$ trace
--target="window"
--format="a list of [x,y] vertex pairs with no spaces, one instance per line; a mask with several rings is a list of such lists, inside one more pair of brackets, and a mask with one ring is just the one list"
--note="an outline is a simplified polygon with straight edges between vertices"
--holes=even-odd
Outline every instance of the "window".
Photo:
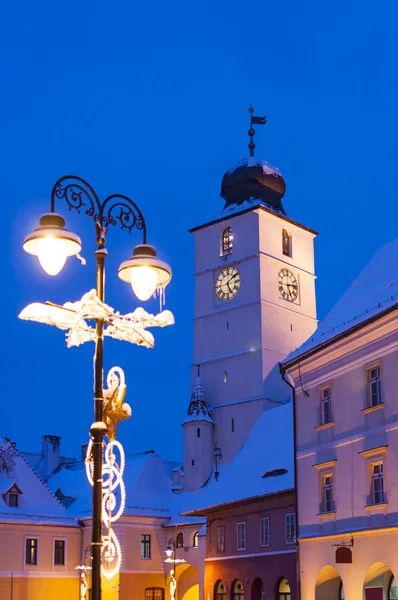
[[226,600],[226,590],[224,584],[221,580],[218,580],[214,588],[214,600]]
[[38,553],[38,539],[36,538],[27,538],[26,541],[26,545],[25,564],[28,565],[37,565]]
[[331,512],[334,510],[333,491],[333,477],[332,473],[327,475],[323,476],[323,493],[321,511],[325,513]]
[[146,588],[145,591],[145,600],[164,600],[164,588],[154,587],[150,587],[152,588]]
[[373,407],[378,405],[382,403],[381,394],[381,387],[380,368],[380,364],[368,369],[368,407]]
[[191,459],[191,466],[194,467],[195,463],[194,459]]
[[289,235],[286,229],[282,229],[282,244],[283,254],[287,256],[291,256],[291,240]]
[[267,518],[261,518],[260,521],[260,546],[269,546],[270,544],[270,521],[269,517],[265,517]]
[[194,534],[193,539],[193,547],[198,547],[198,541],[199,533],[198,531]]
[[201,434],[201,431],[199,427],[197,429],[197,438],[199,438]]
[[225,369],[224,374],[224,383],[226,383],[228,378],[227,372]]
[[292,514],[286,514],[285,517],[285,534],[286,544],[291,544],[295,543],[296,537],[296,524],[295,513],[290,513]]
[[8,503],[10,507],[18,507],[19,505],[19,494],[14,492],[10,492],[8,495]]
[[235,431],[235,425],[234,418],[231,418],[231,432],[234,433]]
[[142,534],[141,537],[141,558],[144,559],[151,559],[151,535],[147,534]]
[[55,540],[54,543],[54,565],[57,566],[65,566],[65,540]]
[[177,536],[176,541],[176,548],[183,548],[184,546],[184,540],[183,533],[179,533]]
[[237,550],[245,550],[246,548],[246,522],[241,522],[237,523]]
[[227,255],[232,253],[233,245],[233,238],[232,229],[233,228],[229,227],[223,231],[222,238],[222,255]]
[[290,587],[288,580],[284,578],[280,581],[278,593],[278,599],[281,600],[291,600]]
[[371,483],[370,504],[377,504],[384,503],[384,474],[383,463],[379,462],[371,465],[372,474]]
[[216,543],[216,552],[219,553],[224,553],[225,551],[225,526],[223,525],[219,525],[221,526],[217,526]]
[[328,387],[320,391],[321,401],[321,423],[326,424],[332,422],[331,399],[331,389],[332,388]]
[[231,600],[244,600],[244,595],[242,582],[239,580],[235,580],[233,583],[232,589]]

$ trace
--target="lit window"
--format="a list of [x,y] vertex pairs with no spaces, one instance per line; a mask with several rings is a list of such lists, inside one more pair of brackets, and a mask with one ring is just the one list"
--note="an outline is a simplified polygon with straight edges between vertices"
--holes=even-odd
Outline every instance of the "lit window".
[[260,521],[260,546],[269,546],[270,544],[270,521],[269,517],[265,517],[267,518],[261,518]]
[[152,587],[150,588],[146,588],[145,591],[145,600],[164,600],[164,588]]
[[380,369],[380,365],[377,365],[368,370],[368,406],[373,407],[378,405],[382,403],[381,394],[381,386]]
[[222,238],[222,255],[227,255],[232,253],[233,245],[233,238],[232,229],[233,228],[229,227],[223,231]]
[[144,559],[151,559],[151,535],[147,534],[142,534],[141,537],[141,558]]
[[291,600],[290,586],[287,579],[283,578],[280,582],[278,593],[278,596],[279,600]]
[[26,538],[25,555],[25,565],[37,565],[38,553],[38,538]]
[[224,583],[220,580],[218,580],[215,586],[214,591],[214,600],[226,600],[226,591]]
[[54,543],[54,565],[59,566],[65,566],[65,540],[55,540]]
[[371,465],[371,470],[372,474],[371,483],[370,504],[379,504],[385,502],[384,496],[384,472],[383,463],[379,462]]
[[217,526],[216,541],[216,552],[219,553],[224,553],[225,551],[225,526],[223,525],[219,525],[221,526]]
[[323,477],[323,494],[321,511],[325,513],[331,512],[334,510],[333,491],[333,475],[329,474]]
[[193,547],[198,547],[198,541],[199,533],[198,531],[194,534],[193,539]]
[[326,424],[332,422],[331,398],[331,388],[329,387],[322,390],[320,394],[321,396],[321,423]]
[[179,533],[177,536],[176,541],[176,547],[179,548],[183,548],[184,546],[184,540],[183,533]]
[[286,544],[291,544],[295,543],[296,539],[296,522],[295,513],[290,513],[292,514],[286,514],[285,517],[285,536]]
[[246,522],[241,522],[237,523],[237,550],[245,550],[246,548]]
[[228,378],[227,372],[225,369],[224,374],[224,383],[226,383]]
[[291,239],[286,229],[282,229],[282,244],[283,254],[287,256],[291,256]]
[[231,600],[244,600],[244,595],[242,582],[239,580],[235,580],[233,584]]

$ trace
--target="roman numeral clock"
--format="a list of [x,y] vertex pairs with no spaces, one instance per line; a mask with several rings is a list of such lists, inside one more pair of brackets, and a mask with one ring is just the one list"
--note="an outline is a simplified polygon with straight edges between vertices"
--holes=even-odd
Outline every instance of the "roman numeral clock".
[[216,279],[215,286],[215,290],[217,295],[219,299],[225,301],[230,300],[235,297],[239,290],[241,281],[239,271],[234,267],[227,267],[222,270],[218,275]]
[[282,297],[288,301],[293,302],[297,299],[298,295],[298,284],[297,280],[295,276],[289,269],[284,268],[279,271],[278,277],[278,281],[279,291]]

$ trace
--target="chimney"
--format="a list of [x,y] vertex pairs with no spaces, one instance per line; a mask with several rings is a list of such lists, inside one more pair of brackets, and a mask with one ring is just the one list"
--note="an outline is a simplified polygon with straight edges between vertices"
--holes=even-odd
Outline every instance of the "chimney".
[[43,461],[42,466],[40,474],[44,481],[47,481],[48,479],[54,472],[58,467],[60,463],[60,445],[61,437],[52,435],[44,435],[42,438],[42,445]]

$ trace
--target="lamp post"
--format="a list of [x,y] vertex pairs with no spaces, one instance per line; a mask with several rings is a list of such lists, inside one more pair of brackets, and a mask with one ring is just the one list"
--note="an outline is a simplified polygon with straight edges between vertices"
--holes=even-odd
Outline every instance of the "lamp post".
[[174,600],[177,586],[176,581],[176,541],[173,537],[168,540],[167,546],[165,552],[169,560],[173,554],[173,568],[170,573],[170,582],[169,587],[171,600]]
[[[105,298],[105,260],[108,253],[106,247],[106,235],[109,227],[117,225],[131,233],[134,227],[142,232],[142,243],[134,248],[133,255],[119,266],[118,274],[121,279],[130,283],[137,297],[141,300],[147,300],[157,289],[162,290],[171,280],[171,268],[164,262],[157,259],[155,248],[147,244],[147,230],[143,215],[137,205],[126,196],[118,194],[110,195],[101,202],[92,187],[80,177],[72,176],[64,176],[56,182],[52,189],[50,212],[41,217],[39,227],[25,237],[23,246],[24,250],[38,257],[41,265],[48,274],[53,276],[59,273],[64,265],[68,256],[79,255],[82,245],[79,237],[65,228],[65,219],[55,212],[55,200],[64,200],[70,210],[75,209],[79,214],[82,210],[93,221],[96,235],[96,291],[98,299],[103,303]],[[107,432],[107,428],[104,422],[103,355],[104,337],[104,319],[96,318],[94,369],[94,422],[90,429],[92,444],[93,472],[92,517],[92,600],[101,600],[102,506],[102,458],[104,438]]]

